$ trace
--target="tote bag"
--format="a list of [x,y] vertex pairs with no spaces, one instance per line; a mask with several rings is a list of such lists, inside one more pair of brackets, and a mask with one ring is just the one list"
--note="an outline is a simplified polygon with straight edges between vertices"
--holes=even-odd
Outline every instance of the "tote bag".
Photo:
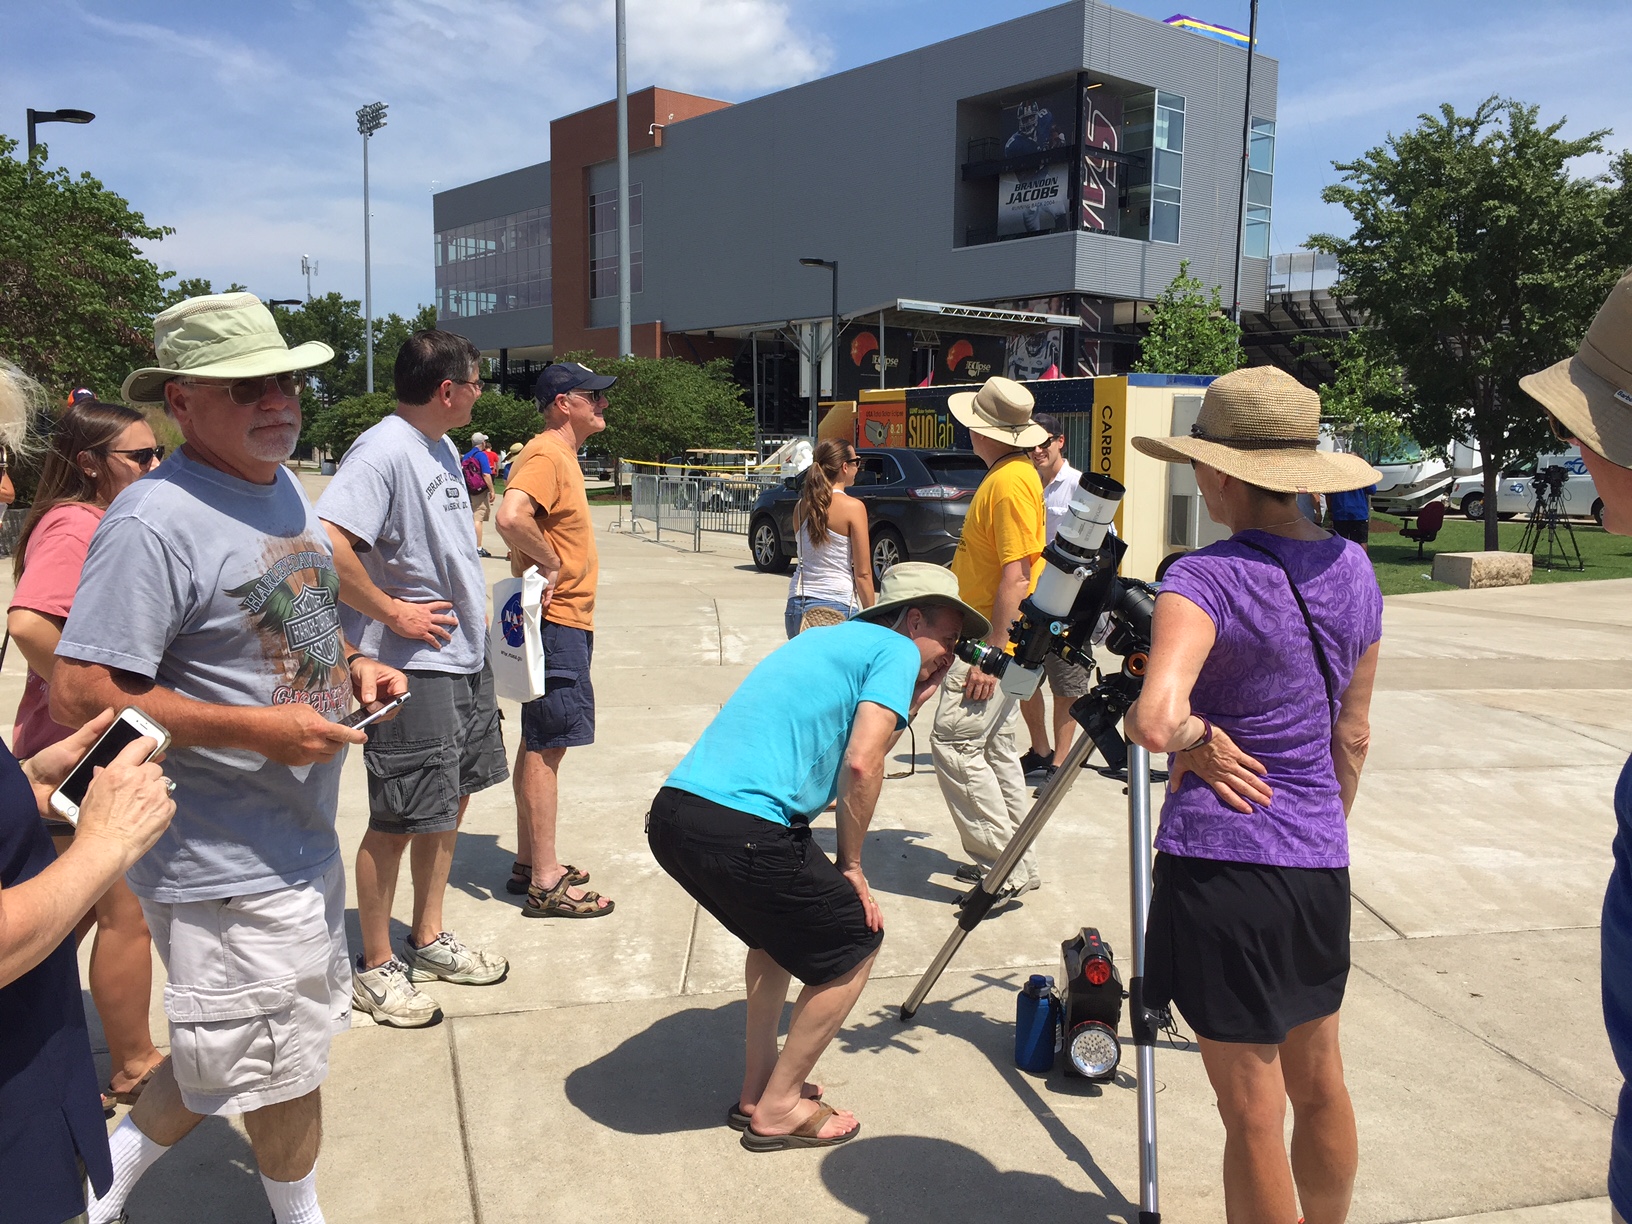
[[495,691],[498,696],[522,702],[540,698],[545,692],[545,664],[540,603],[545,589],[544,578],[535,567],[529,567],[521,576],[502,580],[493,586],[494,616],[490,627],[488,657],[493,671]]

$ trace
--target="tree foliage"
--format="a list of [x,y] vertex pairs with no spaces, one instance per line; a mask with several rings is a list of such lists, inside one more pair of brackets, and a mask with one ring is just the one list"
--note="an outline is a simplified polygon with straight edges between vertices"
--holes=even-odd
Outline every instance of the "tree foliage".
[[[1309,245],[1338,256],[1342,278],[1336,290],[1351,297],[1401,368],[1411,394],[1401,410],[1405,424],[1419,444],[1442,448],[1472,433],[1481,448],[1487,488],[1510,461],[1534,454],[1549,440],[1543,416],[1518,386],[1519,377],[1570,355],[1613,281],[1632,256],[1632,155],[1617,158],[1613,176],[1590,178],[1571,175],[1571,160],[1602,149],[1602,130],[1569,140],[1560,136],[1564,121],[1541,125],[1536,107],[1490,97],[1468,116],[1444,104],[1437,115],[1420,115],[1419,126],[1348,163],[1336,163],[1344,179],[1322,192],[1325,201],[1344,205],[1355,222],[1351,236],[1314,235]],[[1496,499],[1488,498],[1485,537],[1487,550],[1496,548]]]
[[470,437],[478,430],[486,435],[491,448],[503,453],[515,442],[526,443],[543,428],[543,421],[535,401],[487,390],[480,396],[474,405],[470,425],[448,432],[462,453],[470,448]]
[[18,142],[0,135],[0,352],[58,395],[82,384],[112,399],[126,374],[152,360],[151,318],[165,303],[164,274],[137,249],[136,242],[160,240],[173,230],[151,225],[123,199],[86,172],[73,179],[65,169],[47,167],[45,146],[37,148],[32,163],[14,157]]
[[327,451],[336,458],[342,456],[358,436],[394,410],[396,402],[391,392],[378,392],[347,397],[330,404],[321,405],[303,421],[302,442]]
[[1134,371],[1153,373],[1219,375],[1235,370],[1244,363],[1240,326],[1225,313],[1217,286],[1208,295],[1201,281],[1189,274],[1189,260],[1183,260],[1178,274],[1152,306],[1148,332],[1141,342],[1140,355]]
[[742,388],[731,378],[731,361],[719,359],[701,365],[678,358],[629,357],[612,360],[600,359],[591,353],[574,353],[560,358],[594,365],[596,372],[616,376],[619,380],[608,393],[607,428],[587,441],[586,450],[614,457],[649,461],[665,458],[692,447],[738,448],[751,445],[755,436],[752,406],[744,402]]
[[1396,450],[1408,434],[1403,421],[1410,404],[1402,368],[1376,332],[1363,328],[1325,346],[1325,352],[1335,369],[1334,378],[1319,390],[1323,420],[1348,442],[1350,449],[1374,462]]

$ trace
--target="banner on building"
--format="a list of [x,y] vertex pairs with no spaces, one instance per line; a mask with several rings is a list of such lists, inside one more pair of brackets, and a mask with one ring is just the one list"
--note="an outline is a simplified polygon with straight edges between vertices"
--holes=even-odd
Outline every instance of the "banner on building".
[[1006,172],[999,176],[997,231],[999,238],[1030,234],[1050,233],[1068,227],[1069,195],[1069,173],[1066,163],[1055,164],[1024,173]]
[[1077,144],[1074,89],[1065,89],[1023,100],[1003,109],[1003,161],[1037,154],[1036,163],[1013,167],[998,176],[997,232],[1000,238],[1069,228],[1070,190],[1069,152]]
[[1122,100],[1103,88],[1090,86],[1083,91],[1084,132],[1080,214],[1079,224],[1081,229],[1116,234],[1119,229],[1120,168],[1114,161],[1096,155],[1096,150],[1119,151],[1122,116]]
[[948,333],[943,331],[940,335],[940,346],[935,373],[935,383],[978,383],[995,374],[1003,374],[1006,368],[1006,352],[1005,337],[998,336]]
[[842,330],[839,354],[837,394],[842,398],[855,398],[860,391],[880,389],[880,365],[884,368],[885,386],[902,386],[908,379],[911,369],[911,332],[902,328],[885,328],[884,333],[884,348],[880,349],[879,330],[876,325],[869,327],[858,321]]

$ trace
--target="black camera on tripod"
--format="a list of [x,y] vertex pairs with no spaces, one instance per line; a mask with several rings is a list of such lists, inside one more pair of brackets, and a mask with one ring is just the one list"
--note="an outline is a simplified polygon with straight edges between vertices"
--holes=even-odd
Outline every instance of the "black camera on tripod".
[[1570,479],[1570,471],[1561,465],[1552,464],[1538,471],[1532,482],[1532,488],[1538,499],[1556,499],[1562,495],[1563,486]]

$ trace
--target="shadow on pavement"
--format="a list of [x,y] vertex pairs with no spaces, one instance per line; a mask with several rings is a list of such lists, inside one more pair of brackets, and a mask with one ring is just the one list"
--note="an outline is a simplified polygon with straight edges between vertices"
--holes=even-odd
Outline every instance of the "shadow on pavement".
[[127,1205],[132,1221],[168,1221],[207,1220],[214,1224],[264,1224],[272,1216],[248,1140],[222,1117],[208,1117],[152,1166],[134,1188]]
[[[936,883],[927,877],[938,875],[950,880],[961,863],[938,848],[923,844],[929,834],[917,830],[874,828],[868,832],[863,851],[863,864],[870,886],[881,893],[915,898],[948,904],[968,890],[966,885]],[[813,830],[813,840],[831,860],[837,856],[837,830],[829,823]]]
[[[514,899],[503,890],[515,859],[515,853],[500,844],[499,835],[462,831],[457,841],[448,884],[476,900],[492,899],[507,900],[519,905],[519,899]],[[402,874],[404,883],[408,875],[406,864]]]
[[[601,1057],[573,1071],[566,1079],[565,1090],[570,1103],[598,1124],[625,1134],[664,1134],[721,1127],[741,1085],[746,1003],[739,1000],[716,1008],[692,1008],[664,1017]],[[643,1092],[630,1093],[630,1084],[644,1085]]]
[[1132,1224],[1137,1210],[1112,1189],[1113,1198],[1069,1188],[1052,1177],[1017,1171],[1001,1172],[981,1154],[951,1141],[919,1136],[885,1136],[869,1139],[864,1135],[831,1151],[820,1168],[824,1184],[836,1197],[877,1224],[976,1224],[1023,1215],[1045,1219]]

